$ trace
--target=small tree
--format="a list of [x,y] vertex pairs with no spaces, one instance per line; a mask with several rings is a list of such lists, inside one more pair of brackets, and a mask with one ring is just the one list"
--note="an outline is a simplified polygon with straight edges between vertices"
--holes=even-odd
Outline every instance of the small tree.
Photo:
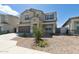
[[41,38],[43,34],[43,32],[41,28],[35,28],[34,27],[33,32],[35,38],[35,42],[38,43],[39,43],[40,40],[43,40]]
[[41,38],[43,34],[43,32],[41,28],[34,28],[33,33],[35,38],[35,42],[37,46],[44,47],[48,45],[47,41],[45,41],[42,39]]

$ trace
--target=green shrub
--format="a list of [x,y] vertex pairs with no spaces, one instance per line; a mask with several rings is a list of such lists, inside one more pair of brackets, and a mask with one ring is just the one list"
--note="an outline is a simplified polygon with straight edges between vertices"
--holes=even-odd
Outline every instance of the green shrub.
[[48,45],[47,41],[41,40],[40,40],[38,44],[37,45],[37,46],[42,47],[46,47]]
[[34,27],[33,32],[35,39],[36,46],[42,47],[46,47],[48,45],[47,41],[46,41],[40,38],[42,37],[44,33],[42,29],[43,28],[35,28]]
[[27,37],[27,34],[25,32],[20,35],[23,37]]
[[35,38],[35,42],[37,43],[41,40],[43,40],[41,38],[43,34],[43,32],[41,28],[34,28],[33,30],[33,34]]
[[4,34],[8,34],[10,32],[0,31],[0,35]]

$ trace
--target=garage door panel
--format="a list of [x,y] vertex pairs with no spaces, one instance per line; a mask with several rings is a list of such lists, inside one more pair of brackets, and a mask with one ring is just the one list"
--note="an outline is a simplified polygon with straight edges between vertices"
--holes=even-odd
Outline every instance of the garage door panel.
[[18,30],[19,32],[23,32],[30,33],[30,26],[20,26]]

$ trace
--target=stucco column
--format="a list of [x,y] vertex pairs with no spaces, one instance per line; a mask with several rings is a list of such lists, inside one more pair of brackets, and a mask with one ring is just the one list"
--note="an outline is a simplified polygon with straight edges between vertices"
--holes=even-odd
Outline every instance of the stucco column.
[[16,32],[18,32],[18,27],[16,27]]
[[53,24],[53,28],[52,26],[53,30],[52,28],[54,34],[56,30],[56,24]]
[[33,33],[33,26],[31,24],[30,28],[30,32]]
[[71,29],[70,27],[71,31],[70,29],[71,34],[74,34],[74,29],[75,31],[74,26],[74,21],[71,21]]

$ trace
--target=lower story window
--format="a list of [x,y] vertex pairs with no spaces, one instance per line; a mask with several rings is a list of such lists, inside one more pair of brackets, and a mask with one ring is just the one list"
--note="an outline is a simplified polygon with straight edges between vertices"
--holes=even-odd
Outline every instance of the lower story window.
[[77,26],[77,30],[79,30],[79,26]]
[[45,28],[45,32],[52,32],[52,28]]

